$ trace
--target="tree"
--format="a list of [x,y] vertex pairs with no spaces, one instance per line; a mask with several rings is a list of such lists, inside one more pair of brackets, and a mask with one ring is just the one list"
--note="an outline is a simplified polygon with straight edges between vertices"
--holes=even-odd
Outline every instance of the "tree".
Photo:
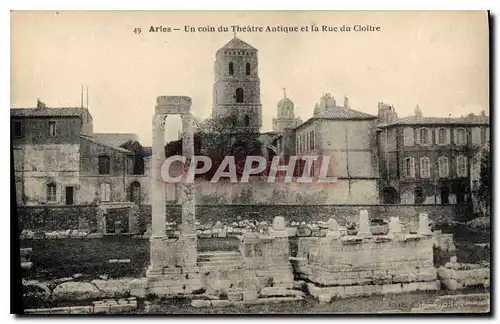
[[[247,156],[256,155],[261,155],[261,144],[259,140],[259,133],[254,132],[242,129],[237,120],[234,116],[207,119],[200,121],[195,119],[194,132],[194,150],[195,155],[204,155],[209,157],[212,162],[212,169],[201,176],[210,180],[226,156],[234,156],[237,169],[237,175],[240,176]],[[181,139],[167,143],[165,149],[166,157],[177,155],[182,155],[182,140]],[[225,171],[229,171],[227,167]]]
[[134,153],[134,158],[133,173],[136,174],[144,174],[144,157],[148,156],[148,152],[147,151],[138,141],[130,140],[120,146],[120,147],[128,150]]
[[490,208],[491,188],[491,167],[490,152],[489,145],[486,145],[481,151],[481,165],[480,170],[479,191],[478,200],[484,215],[489,215]]

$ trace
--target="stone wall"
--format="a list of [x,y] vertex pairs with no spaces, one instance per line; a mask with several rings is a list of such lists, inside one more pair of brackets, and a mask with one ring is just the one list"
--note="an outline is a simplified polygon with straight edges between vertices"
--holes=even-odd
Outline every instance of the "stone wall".
[[98,207],[95,205],[82,205],[78,206],[28,206],[18,207],[17,211],[19,230],[28,229],[35,230],[52,231],[73,229],[88,230],[97,230],[98,226],[97,217],[97,211]]
[[[325,221],[333,217],[341,224],[348,222],[356,221],[360,210],[367,209],[371,218],[380,218],[388,220],[392,216],[399,217],[404,224],[415,224],[418,220],[418,213],[428,213],[431,220],[448,222],[462,219],[463,212],[459,206],[419,205],[285,205],[196,205],[196,220],[202,224],[221,222],[228,225],[238,220],[253,219],[270,223],[278,216],[283,216],[288,223],[295,222],[312,222]],[[97,205],[83,205],[79,206],[25,206],[17,208],[20,229],[66,230],[71,229],[78,229],[79,224],[86,221],[92,224],[97,223]],[[144,233],[151,223],[151,205],[140,205],[138,212],[138,224],[140,233]],[[181,205],[167,204],[166,213],[167,222],[181,223]]]

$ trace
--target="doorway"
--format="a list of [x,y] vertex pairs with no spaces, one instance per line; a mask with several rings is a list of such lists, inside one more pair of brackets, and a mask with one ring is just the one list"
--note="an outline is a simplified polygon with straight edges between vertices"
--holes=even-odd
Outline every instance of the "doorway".
[[445,205],[449,204],[449,195],[450,191],[448,186],[443,186],[440,188],[440,192],[441,204]]
[[74,187],[71,186],[67,186],[65,189],[65,195],[66,205],[73,205],[74,201]]

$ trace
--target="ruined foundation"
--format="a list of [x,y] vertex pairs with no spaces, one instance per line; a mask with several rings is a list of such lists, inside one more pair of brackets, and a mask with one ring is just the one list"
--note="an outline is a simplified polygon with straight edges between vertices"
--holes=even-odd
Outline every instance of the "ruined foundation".
[[437,279],[437,272],[433,264],[433,243],[432,234],[429,229],[427,215],[421,214],[418,234],[402,233],[398,218],[391,219],[388,235],[371,235],[366,211],[360,211],[360,225],[357,235],[348,235],[342,236],[335,220],[331,219],[329,223],[329,230],[326,237],[299,238],[295,269],[299,276],[306,281],[309,293],[323,302],[328,302],[333,298],[341,298],[357,296],[366,296],[378,294],[398,293],[422,290],[440,290],[440,283]]

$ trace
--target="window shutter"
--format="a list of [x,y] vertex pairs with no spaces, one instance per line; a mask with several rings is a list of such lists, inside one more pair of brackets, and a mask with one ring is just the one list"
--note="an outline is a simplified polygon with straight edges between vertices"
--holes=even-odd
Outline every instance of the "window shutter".
[[435,138],[434,143],[436,144],[440,144],[439,141],[439,132],[440,128],[436,128],[434,132],[434,140]]

